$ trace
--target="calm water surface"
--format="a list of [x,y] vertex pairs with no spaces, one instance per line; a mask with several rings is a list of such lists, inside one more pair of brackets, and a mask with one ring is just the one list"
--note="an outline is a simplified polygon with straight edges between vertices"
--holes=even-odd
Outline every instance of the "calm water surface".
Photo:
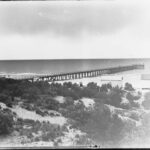
[[145,71],[147,70],[149,73],[150,69],[150,59],[83,59],[85,60],[77,59],[68,59],[66,60],[12,60],[0,61],[0,72],[3,73],[36,73],[40,74],[47,73],[54,73],[67,72],[80,71],[96,69],[111,67],[121,66],[125,65],[129,65],[139,63],[144,63],[145,65]]

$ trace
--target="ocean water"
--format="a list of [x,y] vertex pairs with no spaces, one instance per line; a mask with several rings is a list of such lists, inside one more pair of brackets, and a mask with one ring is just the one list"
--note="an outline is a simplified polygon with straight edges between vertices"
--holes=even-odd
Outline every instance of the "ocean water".
[[[123,76],[123,80],[121,84],[122,85],[124,86],[126,82],[128,82],[132,84],[135,88],[140,88],[138,89],[145,88],[150,88],[150,80],[141,80],[141,75],[144,74],[150,74],[150,59],[81,59],[70,59],[65,60],[14,60],[0,61],[0,73],[3,74],[31,74],[45,74],[58,73],[62,73],[80,71],[90,70],[111,67],[123,66],[127,65],[138,64],[144,64],[145,68],[141,70],[134,70],[123,72],[121,72],[116,74],[101,76],[103,77],[88,78],[73,80],[70,82],[79,83],[81,82],[86,85],[90,82],[95,82],[99,85],[100,85],[104,82],[100,81],[104,78],[107,80],[115,78],[122,79]],[[65,81],[60,81],[60,83],[67,82]]]
[[150,72],[150,59],[66,59],[60,60],[61,59],[57,60],[10,60],[0,61],[0,73],[10,74],[13,73],[17,74],[18,73],[31,73],[42,74],[61,73],[78,71],[82,71],[95,69],[99,69],[103,68],[121,66],[128,65],[137,64],[141,63],[145,65],[145,69],[141,71],[147,72],[145,71]]

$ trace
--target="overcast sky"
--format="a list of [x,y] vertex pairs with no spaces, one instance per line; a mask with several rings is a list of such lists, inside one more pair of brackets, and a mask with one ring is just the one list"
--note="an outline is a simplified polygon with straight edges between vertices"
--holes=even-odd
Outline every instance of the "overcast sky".
[[47,59],[56,58],[54,59],[65,58],[130,58],[143,57],[150,58],[150,8],[150,3],[146,0],[108,0],[103,0],[99,1],[95,1],[63,2],[45,2],[41,1],[33,2],[0,2],[0,59]]

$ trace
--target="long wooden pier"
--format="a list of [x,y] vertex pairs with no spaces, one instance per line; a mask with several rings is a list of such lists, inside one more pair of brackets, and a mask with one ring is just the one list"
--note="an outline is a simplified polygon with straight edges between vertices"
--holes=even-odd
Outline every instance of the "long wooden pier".
[[58,81],[71,80],[84,78],[88,78],[100,76],[107,74],[113,74],[126,71],[140,69],[144,69],[144,64],[136,64],[132,65],[124,66],[115,67],[100,69],[90,70],[86,71],[72,72],[64,73],[52,74],[38,75],[26,76],[15,78],[18,80],[28,80],[32,82],[45,81],[51,82]]

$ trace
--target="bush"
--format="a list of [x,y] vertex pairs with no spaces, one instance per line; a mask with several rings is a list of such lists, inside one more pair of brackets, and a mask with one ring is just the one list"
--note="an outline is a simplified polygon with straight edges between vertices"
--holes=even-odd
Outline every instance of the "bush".
[[130,102],[136,100],[137,100],[142,96],[138,95],[140,96],[135,96],[130,93],[127,93],[126,97]]
[[8,94],[4,93],[0,93],[0,102],[5,103],[8,107],[12,107],[12,102],[11,98]]
[[125,83],[125,88],[124,89],[128,91],[134,91],[135,89],[131,86],[133,85],[129,83]]
[[27,103],[28,99],[26,102],[26,100],[22,103],[21,107],[30,111],[34,111],[35,109],[28,101]]
[[5,112],[1,110],[0,111],[0,135],[3,135],[11,133],[13,131],[13,127],[14,121],[13,120],[13,116],[10,112],[6,112],[5,110]]
[[106,103],[117,107],[120,107],[122,99],[123,93],[122,89],[117,86],[115,88],[114,86],[108,96],[107,101],[106,99]]
[[85,106],[84,106],[83,102],[79,102],[81,103],[77,103],[76,105],[69,105],[65,107],[66,111],[62,111],[62,115],[66,117],[67,118],[69,118],[75,121],[74,124],[75,126],[79,126],[85,124],[87,121],[90,115],[90,112],[89,112],[85,110]]
[[91,98],[96,96],[99,91],[99,88],[101,87],[97,86],[97,83],[91,82],[87,84],[87,87],[84,87],[82,93],[83,91],[82,96],[83,97],[87,97]]
[[74,101],[72,97],[65,97],[65,102],[60,104],[61,109],[62,108],[65,108],[71,105],[74,105]]
[[122,133],[124,125],[124,124],[120,118],[115,114],[112,115],[110,111],[104,107],[105,106],[101,104],[97,104],[95,107],[95,108],[89,117],[88,121],[87,122],[84,126],[81,127],[81,130],[87,133],[91,139],[95,141],[96,142],[101,145],[101,142],[107,143],[109,141],[115,142],[119,142],[119,141],[122,137]]
[[[56,110],[57,111],[59,107],[59,105],[60,105],[58,101],[57,101],[49,95],[42,95],[44,96],[39,96],[39,97],[35,102],[34,100],[35,108],[35,109],[42,108],[40,109],[45,109]],[[39,112],[38,109],[37,111]]]
[[49,98],[45,100],[45,102],[46,108],[45,106],[46,109],[55,110],[57,111],[59,108],[59,102],[58,102],[52,98]]
[[25,119],[22,121],[26,124],[32,125],[36,122],[34,120],[30,119]]
[[36,113],[42,116],[45,116],[45,114],[41,109],[37,108],[36,109]]
[[106,84],[104,84],[100,87],[100,91],[103,92],[108,92],[108,89]]
[[31,87],[27,89],[26,90],[25,92],[22,96],[23,99],[27,99],[29,101],[27,102],[31,102],[30,103],[35,101],[35,100],[39,98],[38,96],[40,95],[40,92],[38,88],[36,87],[32,88],[34,87]]
[[62,131],[62,127],[61,129],[59,125],[57,125],[59,126],[48,123],[41,123],[41,125],[40,129],[42,132],[42,140],[47,141],[52,140],[53,142],[55,138],[63,135]]

